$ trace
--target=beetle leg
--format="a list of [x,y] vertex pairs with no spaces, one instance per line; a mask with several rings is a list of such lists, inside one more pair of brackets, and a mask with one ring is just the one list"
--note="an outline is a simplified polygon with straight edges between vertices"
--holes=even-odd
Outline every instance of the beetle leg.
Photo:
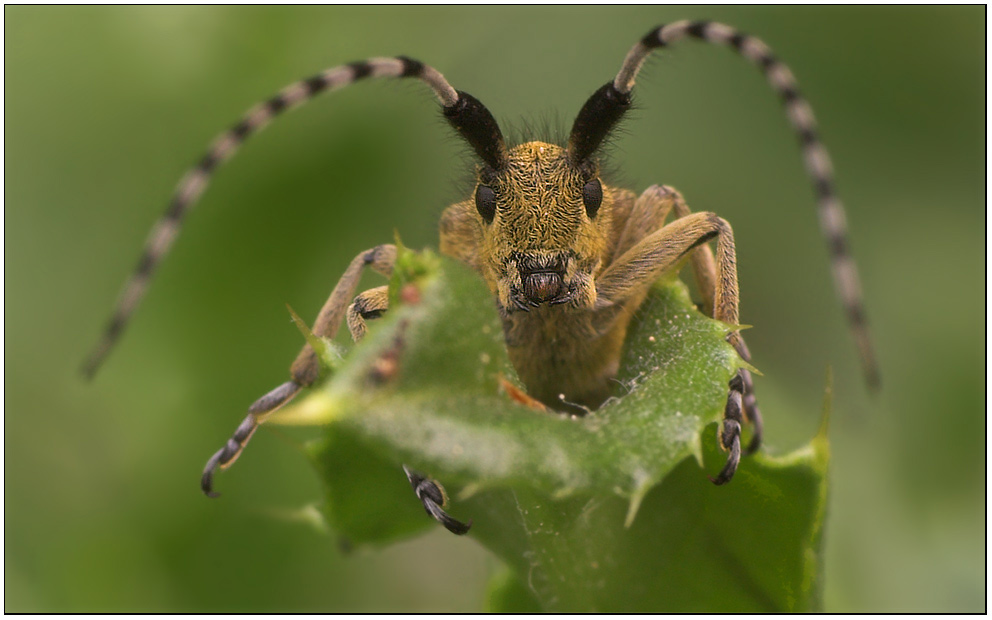
[[382,286],[364,291],[357,296],[347,310],[347,324],[353,340],[357,342],[363,338],[367,331],[366,321],[378,318],[388,309],[388,286]]
[[[636,200],[629,214],[615,254],[620,256],[640,241],[664,226],[665,220],[671,212],[676,219],[688,216],[691,212],[684,199],[678,191],[668,186],[653,185],[645,190]],[[713,253],[709,245],[704,243],[695,248],[689,255],[697,288],[702,297],[701,312],[712,317],[717,283],[717,268]],[[740,369],[738,373],[741,379],[743,388],[742,409],[744,419],[752,424],[753,430],[752,437],[743,454],[752,454],[761,446],[763,433],[763,422],[754,391],[752,376],[748,370]],[[750,363],[751,356],[743,337],[738,334],[731,342],[743,360]]]
[[643,192],[633,201],[633,205],[628,213],[614,253],[614,257],[620,257],[647,236],[664,227],[666,219],[674,207],[679,197],[676,191],[666,186],[652,185]]
[[[686,258],[694,254],[702,255],[694,264],[705,277],[701,287],[707,299],[704,303],[712,312],[713,318],[732,325],[738,325],[738,289],[736,269],[736,255],[732,230],[727,222],[712,213],[690,213],[685,209],[686,214],[669,224],[646,235],[612,262],[597,278],[597,307],[606,310],[628,299],[643,295],[651,285],[665,273],[680,267]],[[729,391],[720,433],[720,444],[729,454],[726,464],[714,482],[720,485],[730,480],[735,472],[741,455],[740,434],[745,387],[744,372],[739,371],[729,383]],[[713,262],[713,255],[695,251],[713,239],[717,242],[715,268],[708,267],[706,260]],[[737,331],[728,334],[728,341],[739,351],[747,351]],[[675,192],[660,187],[660,200],[674,201],[673,208],[679,201]],[[709,281],[714,282],[711,290],[705,283]],[[760,425],[760,414],[755,421]]]
[[[228,442],[208,460],[201,478],[201,487],[206,496],[215,497],[220,495],[212,490],[213,475],[218,468],[226,469],[236,460],[258,427],[267,416],[289,402],[305,387],[312,385],[319,375],[320,367],[316,354],[308,343],[302,349],[290,369],[291,380],[280,385],[257,400],[249,407],[247,415]],[[368,250],[355,257],[340,279],[318,315],[312,331],[317,336],[331,338],[335,336],[355,293],[365,266],[385,275],[391,274],[396,254],[396,247],[390,244],[384,244]]]
[[[379,286],[354,296],[363,269],[367,266],[384,275],[391,275],[396,253],[395,245],[382,245],[359,254],[350,264],[321,310],[312,330],[315,335],[328,338],[335,337],[343,318],[345,317],[353,340],[359,342],[367,332],[366,321],[380,317],[388,308],[388,286]],[[248,415],[225,446],[212,456],[205,467],[201,481],[201,488],[210,497],[219,496],[212,489],[213,474],[218,468],[225,469],[234,462],[265,417],[291,401],[302,388],[310,385],[319,377],[319,361],[309,344],[304,346],[291,368],[292,380],[281,385],[257,400],[249,409]],[[413,471],[404,466],[405,473],[428,514],[451,532],[459,535],[467,533],[473,522],[463,523],[449,516],[442,508],[448,502],[443,489],[439,483]]]
[[458,521],[446,513],[443,508],[447,503],[447,497],[442,486],[437,482],[403,465],[403,469],[417,496],[421,501],[427,513],[451,532],[457,535],[467,534],[473,523],[471,519],[465,523]]
[[[455,535],[462,535],[468,532],[473,522],[462,523],[449,515],[442,509],[447,503],[447,497],[442,486],[438,482],[408,468],[405,464],[403,468],[410,483],[428,514]],[[347,313],[347,323],[353,339],[357,342],[363,338],[367,330],[366,321],[378,318],[388,309],[388,286],[381,286],[363,292],[357,296],[349,307]]]
[[[318,315],[312,330],[315,335],[332,338],[336,335],[339,327],[355,297],[358,283],[364,268],[369,267],[377,272],[387,276],[391,275],[396,256],[396,247],[391,244],[384,244],[366,251],[354,258]],[[294,380],[301,385],[309,386],[318,378],[320,367],[315,353],[309,345],[305,345],[291,367],[291,374]]]
[[[689,255],[698,289],[703,298],[702,312],[712,317],[717,278],[717,270],[713,253],[708,244],[702,244]],[[752,376],[749,370],[743,368],[738,371],[743,395],[742,402],[742,411],[745,419],[752,424],[753,430],[751,440],[743,452],[748,455],[757,451],[761,446],[763,434],[763,422],[754,391]],[[668,186],[664,186],[659,189],[672,197],[675,218],[687,217],[691,212],[684,199],[678,191]],[[732,342],[741,358],[747,362],[751,362],[751,355],[743,337],[738,334]]]

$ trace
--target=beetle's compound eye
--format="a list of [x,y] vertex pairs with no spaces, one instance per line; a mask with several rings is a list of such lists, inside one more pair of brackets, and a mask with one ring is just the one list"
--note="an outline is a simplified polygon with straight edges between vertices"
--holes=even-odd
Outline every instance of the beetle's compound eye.
[[487,223],[492,223],[495,215],[496,207],[496,199],[494,191],[490,187],[483,185],[479,185],[476,191],[475,198],[477,210]]
[[601,183],[597,178],[585,184],[582,191],[584,205],[587,215],[591,218],[595,217],[601,205],[603,196],[602,187]]

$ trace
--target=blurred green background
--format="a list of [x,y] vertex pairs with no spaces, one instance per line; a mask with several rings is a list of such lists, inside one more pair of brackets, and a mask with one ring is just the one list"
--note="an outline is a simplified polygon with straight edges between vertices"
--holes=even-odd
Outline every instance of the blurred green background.
[[410,247],[437,246],[436,222],[443,207],[465,195],[470,167],[427,90],[417,83],[374,81],[326,96],[276,122],[220,171],[162,269],[121,345],[93,384],[84,384],[76,372],[178,179],[214,136],[253,104],[292,81],[337,64],[370,56],[406,54],[434,65],[455,85],[481,98],[505,127],[550,124],[566,129],[586,97],[613,76],[627,50],[650,26],[683,18],[717,18],[763,38],[792,68],[813,105],[837,169],[883,371],[884,389],[875,399],[867,395],[832,283],[798,149],[775,98],[756,71],[729,51],[688,42],[651,61],[637,87],[639,106],[611,154],[622,182],[639,191],[654,182],[676,185],[695,210],[715,210],[735,226],[747,339],[763,376],[757,382],[771,452],[782,453],[804,443],[815,431],[827,366],[835,370],[832,497],[826,540],[827,611],[982,611],[985,607],[984,227],[985,217],[985,8],[929,8],[127,8],[5,7],[5,611],[480,610],[487,576],[498,566],[475,542],[440,531],[387,549],[347,553],[309,521],[305,508],[319,499],[318,484],[294,442],[306,436],[263,429],[236,467],[217,480],[224,498],[208,502],[196,487],[203,462],[231,433],[254,398],[281,381],[301,342],[283,304],[312,319],[351,256],[400,232]]

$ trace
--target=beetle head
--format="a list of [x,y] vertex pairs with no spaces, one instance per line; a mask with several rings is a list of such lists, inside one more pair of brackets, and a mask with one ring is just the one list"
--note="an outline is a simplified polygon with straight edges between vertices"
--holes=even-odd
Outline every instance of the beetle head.
[[586,307],[596,300],[593,277],[601,262],[611,224],[612,198],[599,179],[594,162],[574,163],[565,148],[542,142],[528,142],[507,150],[505,164],[498,170],[485,166],[479,168],[474,196],[476,207],[483,224],[482,269],[487,280],[494,288],[501,306],[508,311],[525,310],[545,304],[571,304]]

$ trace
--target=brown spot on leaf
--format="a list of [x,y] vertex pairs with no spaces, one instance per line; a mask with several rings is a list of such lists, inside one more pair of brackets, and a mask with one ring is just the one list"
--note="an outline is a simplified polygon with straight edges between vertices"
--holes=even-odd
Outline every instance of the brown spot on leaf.
[[399,371],[400,361],[400,357],[405,346],[404,334],[408,325],[408,321],[403,321],[398,325],[396,334],[390,347],[386,350],[372,363],[368,378],[370,382],[376,385],[381,385],[394,380]]
[[527,393],[511,382],[504,375],[499,375],[499,382],[501,387],[510,399],[527,407],[543,412],[548,412],[549,410],[544,404],[527,394]]
[[414,305],[419,304],[421,300],[421,296],[419,288],[414,283],[408,283],[403,286],[400,291],[400,298],[402,303]]

